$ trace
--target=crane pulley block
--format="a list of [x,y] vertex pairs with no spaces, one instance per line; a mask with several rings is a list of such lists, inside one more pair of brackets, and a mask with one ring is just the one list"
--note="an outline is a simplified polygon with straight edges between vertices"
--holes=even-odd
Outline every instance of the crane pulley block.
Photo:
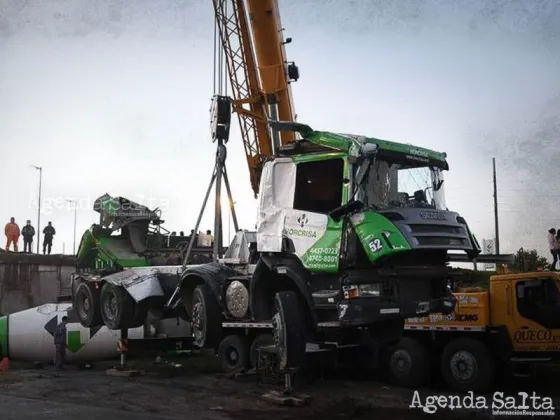
[[212,141],[214,142],[218,140],[227,143],[229,136],[232,112],[232,100],[229,96],[213,95],[212,102],[210,113],[211,113],[211,131]]
[[300,75],[299,71],[299,67],[294,63],[296,62],[288,62],[287,65],[287,71],[288,79],[291,81],[297,82],[299,79]]

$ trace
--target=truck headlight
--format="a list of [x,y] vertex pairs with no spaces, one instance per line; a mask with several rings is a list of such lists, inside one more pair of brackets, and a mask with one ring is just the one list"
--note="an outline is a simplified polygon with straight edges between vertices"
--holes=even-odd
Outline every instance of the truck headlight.
[[379,297],[381,293],[381,284],[377,283],[372,284],[350,285],[343,286],[343,291],[344,299],[350,299],[360,297]]

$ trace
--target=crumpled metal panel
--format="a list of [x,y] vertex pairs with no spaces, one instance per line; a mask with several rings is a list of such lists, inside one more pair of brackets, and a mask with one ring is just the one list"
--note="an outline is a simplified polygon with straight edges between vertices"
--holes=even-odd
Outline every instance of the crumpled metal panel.
[[106,276],[103,280],[115,285],[124,287],[137,303],[149,297],[156,296],[164,296],[164,292],[160,284],[159,278],[159,274],[175,274],[180,272],[182,266],[165,266],[161,267],[140,267],[127,269],[123,271]]

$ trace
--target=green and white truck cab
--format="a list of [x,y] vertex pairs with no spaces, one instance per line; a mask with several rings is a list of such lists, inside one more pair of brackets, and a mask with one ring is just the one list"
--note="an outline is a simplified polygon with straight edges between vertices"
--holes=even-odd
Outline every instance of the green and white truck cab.
[[[462,250],[472,258],[480,253],[480,247],[462,217],[446,208],[443,172],[449,169],[445,154],[418,147],[371,138],[315,131],[300,123],[271,123],[274,129],[299,131],[303,139],[280,149],[277,157],[265,163],[261,177],[260,198],[257,227],[257,248],[271,269],[275,258],[281,258],[284,265],[288,260],[293,272],[306,273],[304,283],[309,289],[309,304],[319,315],[317,321],[338,321],[343,326],[363,326],[393,318],[402,319],[432,312],[451,312],[455,304],[447,289],[448,278],[447,251]],[[258,292],[263,287],[253,286],[252,306],[257,316],[266,314]]]

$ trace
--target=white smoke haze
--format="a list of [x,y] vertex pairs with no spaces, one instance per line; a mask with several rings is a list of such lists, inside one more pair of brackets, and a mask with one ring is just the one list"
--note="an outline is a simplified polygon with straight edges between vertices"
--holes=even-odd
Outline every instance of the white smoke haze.
[[[546,251],[546,229],[559,226],[556,153],[560,132],[560,1],[498,1],[408,0],[330,1],[280,0],[282,23],[292,43],[287,45],[288,57],[299,65],[302,79],[292,87],[299,120],[319,129],[368,135],[427,147],[448,152],[451,170],[447,177],[448,206],[466,217],[479,239],[493,237],[492,156],[497,159],[502,252],[511,252],[522,246]],[[97,197],[106,192],[135,199],[141,196],[168,203],[163,216],[169,230],[192,230],[211,174],[215,150],[209,138],[209,102],[213,92],[213,10],[211,1],[0,0],[0,223],[11,218],[36,220],[36,208],[31,204],[38,187],[38,173],[30,165],[43,166],[43,196],[49,198]],[[242,228],[253,228],[256,204],[249,184],[242,144],[235,124],[229,145],[228,168]],[[74,209],[53,207],[51,213],[42,217],[42,224],[51,219],[57,230],[53,251],[71,248]],[[78,209],[78,235],[98,219],[96,212]],[[209,211],[201,229],[213,228]]]

